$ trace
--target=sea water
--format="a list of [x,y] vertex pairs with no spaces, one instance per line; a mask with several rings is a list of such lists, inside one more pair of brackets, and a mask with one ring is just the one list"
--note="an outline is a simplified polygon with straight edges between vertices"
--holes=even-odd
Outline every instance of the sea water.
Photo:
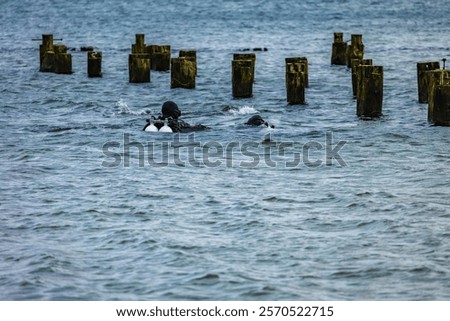
[[[3,0],[0,4],[0,105],[0,300],[449,300],[450,292],[450,128],[433,126],[427,122],[427,104],[418,104],[416,62],[438,61],[450,55],[450,8],[447,1],[396,0],[388,2],[374,0],[320,1],[267,0],[225,1],[120,1],[21,1]],[[344,32],[344,41],[352,34],[363,34],[365,56],[384,68],[383,117],[369,121],[356,118],[356,103],[352,96],[351,73],[345,66],[329,65],[334,32]],[[170,89],[170,73],[152,71],[150,84],[129,84],[127,60],[136,33],[144,33],[146,44],[171,44],[173,57],[182,49],[197,50],[198,74],[195,90]],[[247,48],[268,48],[256,54],[256,71],[252,99],[233,99],[231,88],[231,62],[233,54]],[[150,133],[142,131],[148,117],[158,114],[165,100],[173,100],[179,105],[184,122],[206,125],[211,129],[193,134]],[[39,73],[39,41],[31,41],[49,33],[72,49],[73,75]],[[306,91],[307,105],[288,105],[286,101],[284,58],[297,56],[308,57],[310,86]],[[78,48],[88,45],[103,53],[102,78],[87,78],[87,55]],[[250,128],[243,123],[257,113],[276,128]]]

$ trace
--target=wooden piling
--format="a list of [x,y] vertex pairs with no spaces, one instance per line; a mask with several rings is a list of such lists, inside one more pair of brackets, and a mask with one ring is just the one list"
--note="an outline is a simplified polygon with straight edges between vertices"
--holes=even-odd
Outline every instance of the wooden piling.
[[334,41],[332,47],[331,65],[346,65],[347,63],[347,45],[348,44],[343,41],[343,33],[339,32],[335,32],[334,35]]
[[[446,86],[450,85],[450,70],[430,70],[425,73],[427,78],[428,90],[427,94],[428,100],[428,120],[433,123],[440,124],[444,124],[446,119],[445,112],[445,108],[446,102],[445,96],[446,88],[443,92],[436,89],[441,86]],[[450,112],[448,109],[447,112]]]
[[305,104],[305,84],[304,63],[286,63],[286,86],[287,100],[289,104]]
[[71,54],[65,53],[61,53],[57,54],[55,53],[54,65],[54,69],[53,71],[58,74],[71,74],[72,72],[72,58]]
[[195,87],[196,76],[195,73],[196,72],[195,63],[190,57],[180,57],[176,58],[171,58],[171,88],[179,88],[194,89]]
[[52,51],[48,51],[44,53],[43,56],[40,66],[40,72],[54,72],[55,58],[55,53]]
[[357,99],[358,93],[358,88],[359,78],[358,67],[362,65],[373,65],[373,63],[372,59],[352,59],[351,65],[352,75],[352,87],[353,97]]
[[364,53],[364,45],[362,41],[362,35],[360,34],[352,34],[351,37],[351,42],[350,46],[347,47],[347,67],[351,67],[351,63],[352,59],[363,59]]
[[87,69],[88,77],[102,77],[102,52],[88,51],[87,54]]
[[150,82],[150,58],[148,54],[129,54],[129,83],[143,83]]
[[145,54],[147,53],[147,49],[145,43],[145,34],[135,34],[136,43],[134,44],[132,44],[131,53],[134,54]]
[[184,57],[188,58],[192,61],[194,62],[195,66],[195,74],[197,77],[197,58],[196,51],[194,50],[180,50],[179,53],[179,57]]
[[72,74],[72,55],[67,53],[67,46],[60,44],[57,45],[53,44],[53,34],[47,34],[42,36],[42,43],[40,46],[40,72],[52,72],[60,74]]
[[157,71],[168,71],[170,70],[171,60],[171,49],[170,45],[151,45],[147,46],[147,53],[149,53],[151,61],[151,69]]
[[450,126],[450,80],[449,84],[443,85],[437,85],[432,93],[432,95],[429,100],[432,101],[432,105],[429,105],[428,120],[436,125],[445,126]]
[[417,65],[417,73],[418,95],[418,99],[419,103],[427,103],[428,101],[428,78],[427,72],[432,70],[436,70],[440,69],[440,65],[439,62],[434,61],[436,62],[418,62]]
[[383,66],[360,65],[358,68],[359,77],[357,101],[357,115],[361,117],[368,117],[372,118],[382,116],[383,87]]
[[256,54],[252,53],[244,53],[246,54],[238,53],[234,53],[233,56],[233,60],[249,60],[252,62],[251,65],[251,71],[252,83],[254,83],[255,77],[255,70],[256,58]]
[[[40,51],[40,71],[43,72],[51,72],[53,68],[54,60],[53,38],[53,34],[43,34],[42,37],[42,43],[39,47]],[[48,58],[44,56],[48,53],[48,52],[52,52],[51,53]]]
[[151,65],[150,56],[148,52],[147,47],[145,44],[145,34],[135,34],[136,43],[131,46],[131,53],[128,60],[129,72],[129,83],[143,83],[150,82],[150,69]]
[[253,78],[254,80],[252,69],[254,64],[254,60],[232,60],[232,87],[233,97],[238,98],[247,98],[252,97],[253,93]]
[[285,58],[286,70],[286,75],[288,72],[288,64],[291,63],[298,63],[302,64],[302,71],[304,74],[304,85],[305,87],[309,87],[309,83],[308,66],[308,61],[306,57],[288,57],[290,58]]

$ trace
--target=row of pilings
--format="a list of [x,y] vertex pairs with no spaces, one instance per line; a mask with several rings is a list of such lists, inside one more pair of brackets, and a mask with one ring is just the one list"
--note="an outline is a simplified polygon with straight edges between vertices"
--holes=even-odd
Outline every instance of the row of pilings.
[[[364,47],[361,34],[352,34],[350,44],[343,39],[343,33],[335,32],[332,46],[331,65],[344,65],[351,69],[351,79],[353,96],[356,100],[356,113],[358,117],[374,119],[382,115],[383,95],[383,67],[374,65],[372,59],[364,58]],[[171,88],[181,88],[194,89],[196,85],[197,67],[196,50],[179,50],[179,57],[171,57],[171,45],[145,45],[145,34],[136,34],[136,43],[132,45],[128,60],[129,78],[129,83],[145,83],[151,81],[151,70],[171,72]],[[450,70],[445,70],[445,58],[442,70],[438,61],[417,63],[418,99],[420,103],[428,103],[428,120],[433,124],[450,126]],[[306,104],[305,91],[309,86],[308,63],[307,57],[287,57],[285,61],[286,96],[288,104]],[[232,95],[236,98],[248,98],[253,96],[253,86],[255,79],[256,53],[235,53],[231,63],[232,73]],[[40,47],[40,71],[67,74],[72,73],[72,58],[65,45],[53,43],[53,34],[42,35],[42,43]],[[87,58],[87,72],[89,77],[102,77],[102,53],[88,47]]]
[[445,70],[445,65],[446,59],[443,59],[443,69],[440,69],[440,64],[438,61],[424,62],[418,62],[417,67],[418,91],[419,103],[428,103],[428,121],[437,125],[441,125],[450,126],[450,70]]
[[351,68],[351,76],[353,97],[356,98],[356,113],[359,117],[368,118],[375,118],[382,115],[383,95],[383,67],[373,65],[372,59],[364,59],[364,47],[361,34],[351,34],[351,43],[348,45],[343,39],[343,33],[337,31],[334,35],[334,40],[332,48],[331,64],[338,65],[344,65]]

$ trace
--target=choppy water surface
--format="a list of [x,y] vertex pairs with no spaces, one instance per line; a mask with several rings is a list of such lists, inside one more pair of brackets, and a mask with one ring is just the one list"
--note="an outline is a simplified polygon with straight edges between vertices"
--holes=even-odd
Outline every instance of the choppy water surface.
[[[339,300],[450,300],[450,128],[430,126],[427,122],[427,104],[417,104],[416,61],[439,60],[450,55],[450,8],[446,1],[355,1],[92,1],[5,1],[0,2],[0,63],[1,119],[0,169],[0,299],[7,300]],[[356,118],[349,71],[344,66],[329,66],[334,31],[343,31],[347,40],[351,33],[362,33],[367,57],[384,67],[384,117],[371,122]],[[180,49],[197,49],[198,74],[196,90],[170,89],[170,74],[153,72],[151,84],[128,84],[127,58],[136,33],[145,33],[147,44],[171,44],[174,57]],[[30,40],[49,32],[69,47],[92,46],[103,53],[103,79],[86,78],[86,52],[73,51],[73,75],[39,74],[39,43]],[[146,119],[168,99],[178,102],[186,122],[208,124],[210,131],[178,136],[141,132]],[[254,98],[238,100],[231,97],[231,56],[241,48],[268,47],[268,52],[257,52]],[[307,106],[288,106],[285,101],[284,57],[308,56],[311,82],[306,94]],[[277,126],[273,130],[248,128],[242,124],[255,113]],[[340,162],[326,153],[341,143]],[[273,143],[261,144],[269,133]]]

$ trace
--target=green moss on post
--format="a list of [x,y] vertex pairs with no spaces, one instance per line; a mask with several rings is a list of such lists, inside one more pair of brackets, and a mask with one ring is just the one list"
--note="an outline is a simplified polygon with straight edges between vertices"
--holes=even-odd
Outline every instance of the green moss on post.
[[171,58],[171,88],[179,88],[194,89],[195,87],[196,76],[195,73],[196,69],[195,68],[195,62],[191,58],[187,57],[180,57],[176,58]]
[[129,83],[143,83],[150,82],[150,58],[148,54],[129,54]]
[[308,61],[306,57],[288,57],[290,58],[285,58],[286,70],[286,75],[288,72],[288,64],[297,63],[303,64],[302,65],[302,71],[304,74],[304,85],[305,87],[309,87],[309,82],[308,65]]
[[170,45],[151,45],[147,46],[147,52],[150,56],[151,62],[151,69],[157,71],[168,71],[170,70],[171,58],[171,49]]
[[43,34],[42,37],[42,43],[39,47],[40,51],[40,71],[43,72],[51,72],[53,71],[54,59],[53,36],[52,34]]
[[55,54],[54,68],[54,72],[58,74],[71,74],[72,72],[72,58],[71,54],[63,53],[58,53],[60,54]]
[[428,82],[429,76],[428,78],[427,72],[433,70],[439,70],[440,66],[439,62],[421,62],[417,63],[417,73],[418,95],[418,99],[419,103],[427,103],[428,101]]
[[[443,117],[445,108],[442,108],[442,99],[440,98],[436,98],[436,91],[438,86],[443,86],[450,85],[450,70],[430,70],[425,73],[427,78],[428,90],[427,94],[428,98],[428,119],[430,122],[437,123],[446,117]],[[439,97],[442,95],[439,93]]]
[[87,59],[88,61],[87,65],[87,69],[88,77],[102,77],[102,53],[100,52],[89,51],[88,53],[87,51]]
[[147,47],[145,44],[145,34],[136,34],[136,43],[132,44],[131,53],[128,60],[129,72],[129,83],[143,83],[150,82],[150,69],[151,65],[150,56],[147,51]]
[[132,48],[131,50],[132,54],[145,54],[147,49],[146,50],[145,39],[145,35],[143,34],[135,34],[136,42],[135,44],[132,44]]
[[233,54],[233,60],[242,60],[251,61],[251,69],[252,83],[254,83],[255,77],[255,70],[256,58],[256,54],[252,53],[246,53],[244,54],[240,53],[237,53]]
[[437,85],[433,91],[430,99],[433,103],[429,107],[429,115],[428,120],[436,125],[445,126],[450,126],[450,79],[448,79],[447,84]]
[[233,97],[238,98],[247,98],[252,97],[253,93],[253,76],[252,67],[254,63],[252,60],[232,60],[232,87]]
[[67,47],[64,45],[55,45],[53,46],[55,55],[54,62],[54,69],[53,71],[58,74],[71,74],[72,72],[72,55],[67,53]]
[[331,65],[346,65],[347,63],[347,43],[343,42],[343,33],[339,32],[335,32],[334,35],[334,41],[332,47]]
[[358,95],[359,79],[358,67],[362,65],[373,65],[372,59],[352,59],[351,65],[352,75],[352,84],[353,98],[357,98]]
[[360,65],[358,68],[359,78],[357,101],[357,115],[361,117],[368,117],[372,118],[382,116],[383,87],[383,66]]
[[286,86],[287,100],[289,104],[305,104],[305,84],[304,63],[289,63],[285,65],[287,70],[286,73]]
[[351,43],[349,47],[348,45],[347,56],[347,67],[351,67],[351,63],[352,59],[363,59],[364,53],[364,45],[362,41],[362,35],[360,34],[352,34],[351,37]]
[[57,45],[53,44],[53,35],[50,34],[46,35],[42,35],[42,40],[43,42],[40,46],[40,72],[52,72],[60,74],[72,74],[72,56],[67,53],[67,47],[61,44]]
[[179,53],[179,57],[184,57],[188,58],[192,61],[194,62],[195,66],[195,75],[197,75],[197,58],[196,51],[194,50],[180,50]]

